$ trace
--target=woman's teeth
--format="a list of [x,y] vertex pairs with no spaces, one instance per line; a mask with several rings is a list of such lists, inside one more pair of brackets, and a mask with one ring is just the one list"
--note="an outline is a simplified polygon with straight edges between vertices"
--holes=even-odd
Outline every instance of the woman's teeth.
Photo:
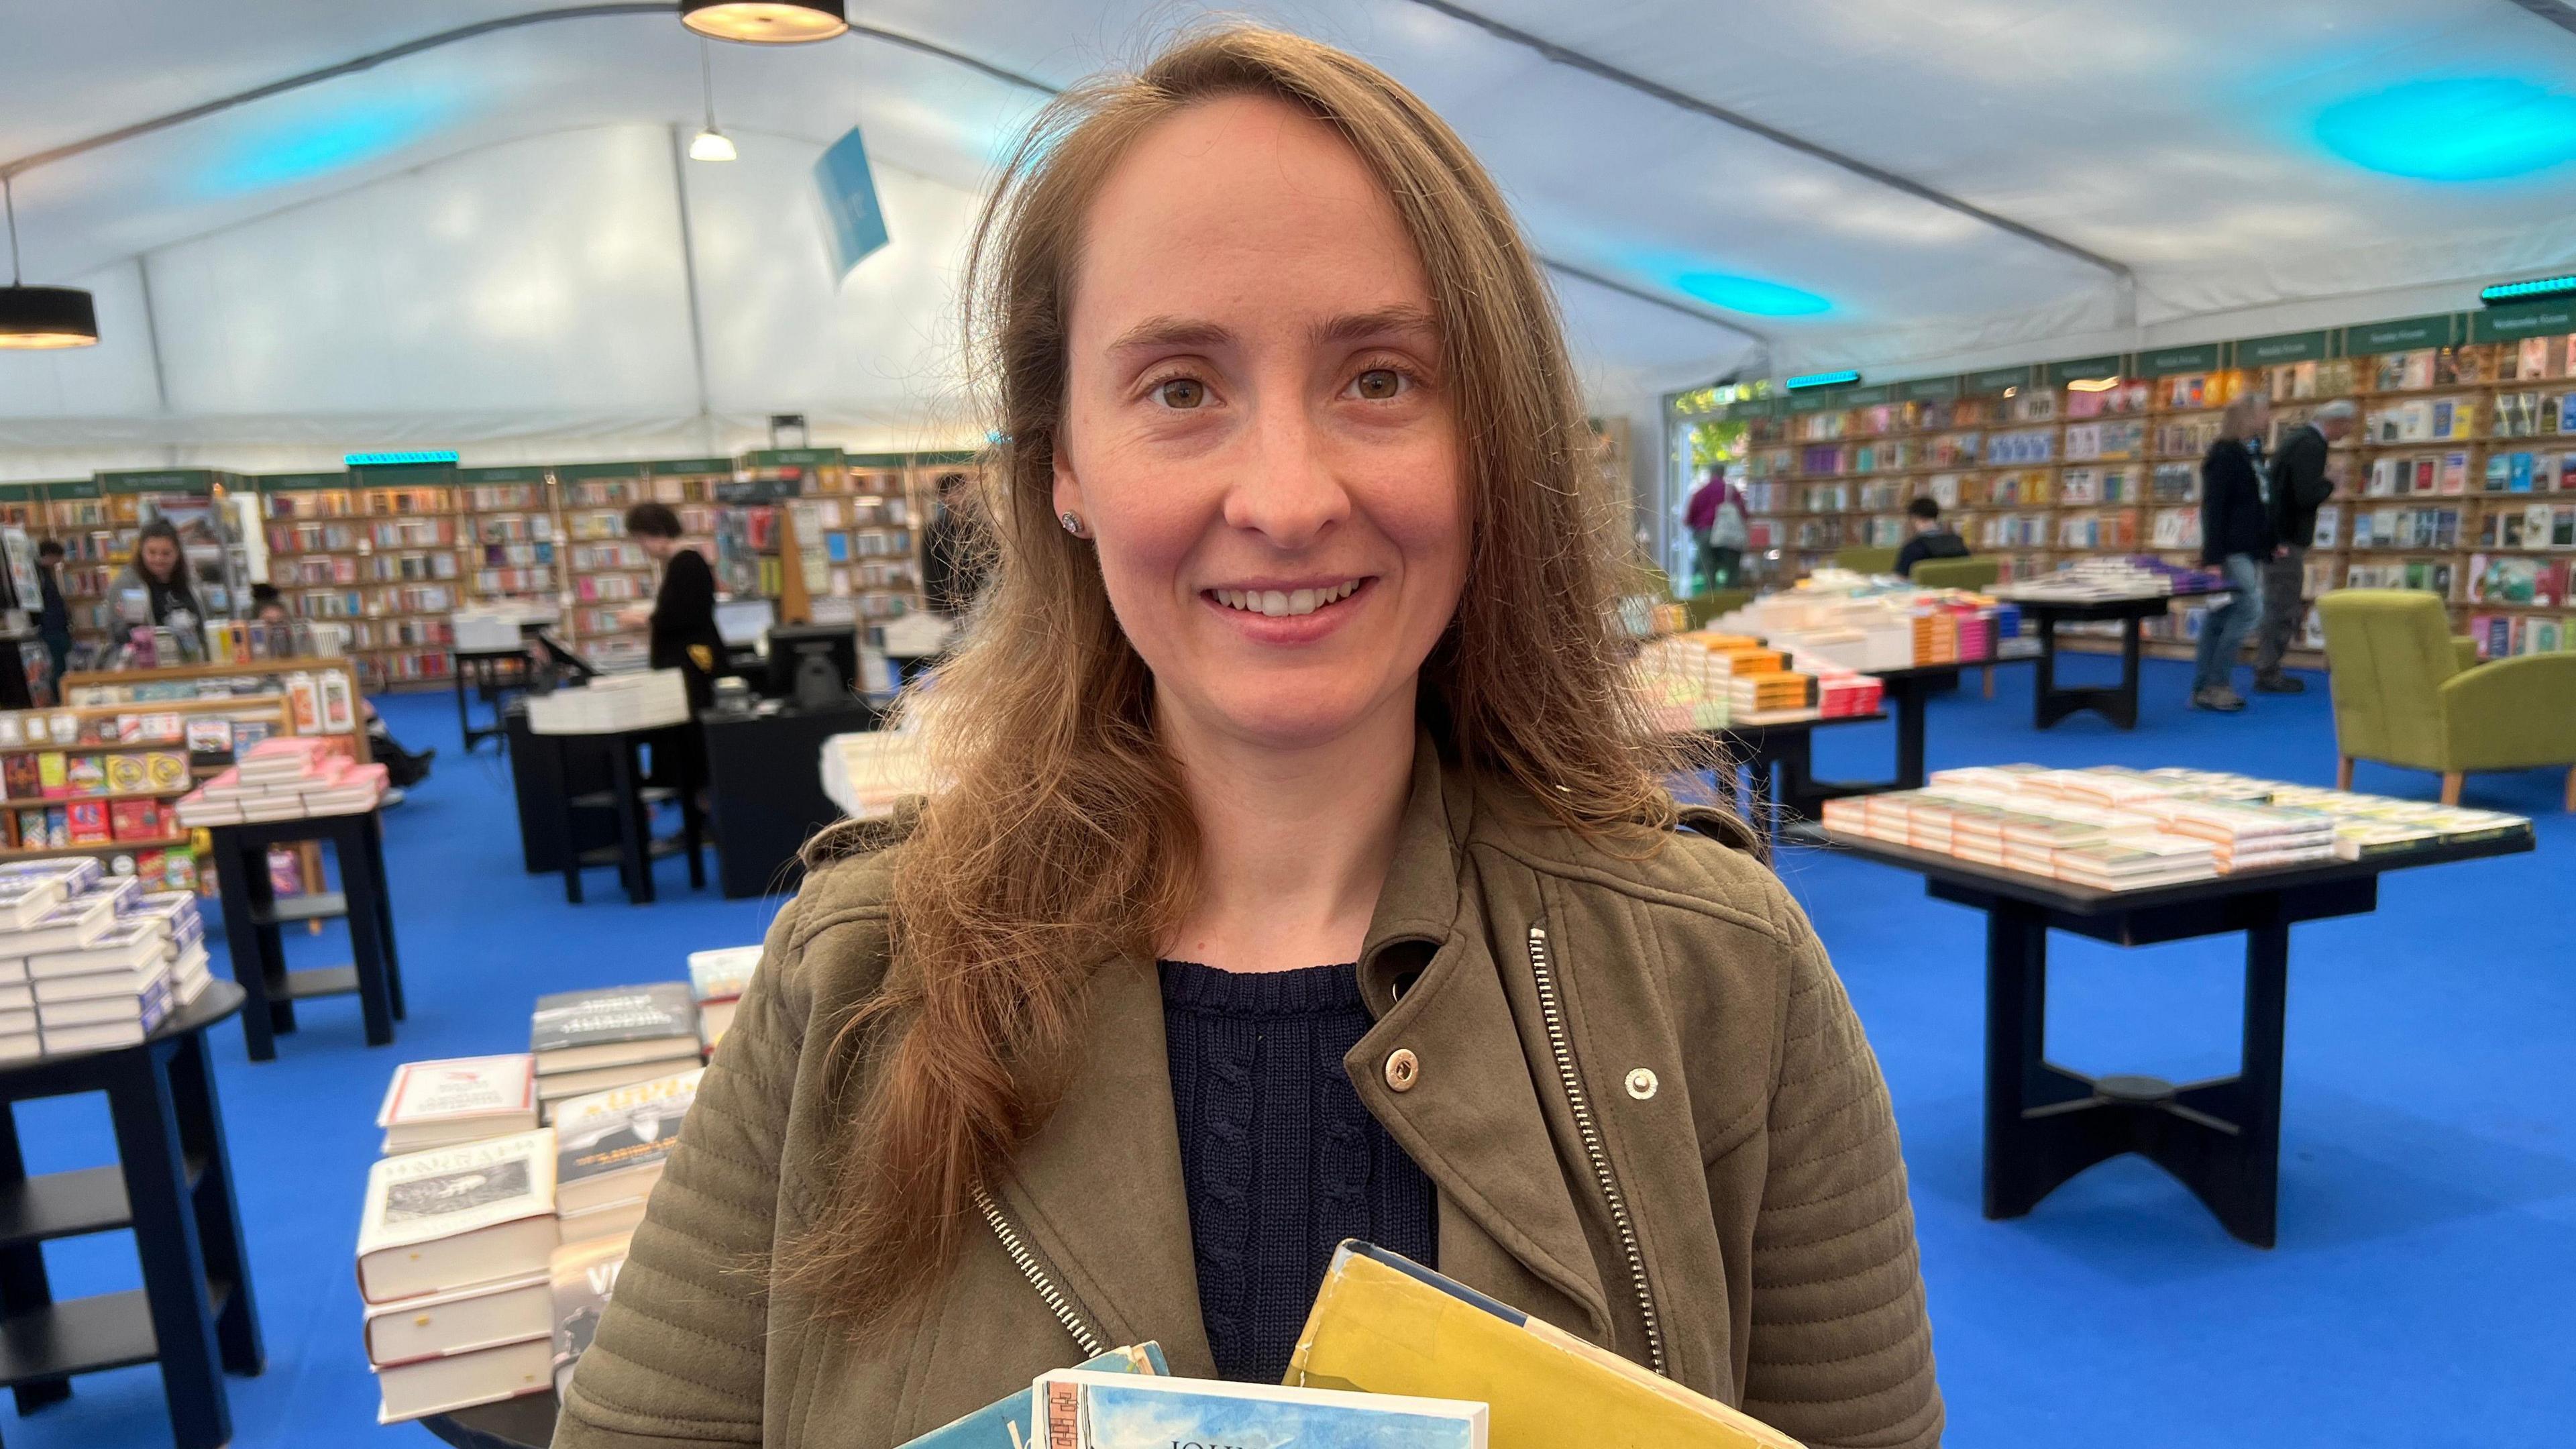
[[1286,592],[1276,590],[1258,591],[1217,589],[1212,592],[1219,602],[1231,608],[1277,617],[1304,615],[1349,596],[1357,590],[1361,581],[1355,580],[1322,589],[1302,589]]

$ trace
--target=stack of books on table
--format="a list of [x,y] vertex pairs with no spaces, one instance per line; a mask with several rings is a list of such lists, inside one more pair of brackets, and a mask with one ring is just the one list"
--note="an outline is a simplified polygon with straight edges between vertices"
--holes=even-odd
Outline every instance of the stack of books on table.
[[693,1067],[605,1092],[564,1100],[555,1110],[557,1210],[561,1241],[567,1245],[628,1237],[642,1218],[648,1195],[663,1173],[686,1113],[693,1105],[704,1068]]
[[620,732],[684,723],[690,718],[682,673],[672,668],[619,675],[602,675],[581,686],[528,696],[527,709],[530,732],[549,735]]
[[697,1008],[699,1031],[704,1052],[710,1056],[730,1025],[764,948],[752,945],[693,952],[687,958],[691,992]]
[[1630,672],[1630,686],[1654,729],[1667,734],[1720,730],[1729,724],[1728,675],[1716,666],[1712,654],[1688,635],[1642,641]]
[[384,1158],[370,1171],[357,1249],[357,1276],[365,1308],[364,1341],[382,1396],[378,1422],[388,1423],[542,1391],[552,1386],[553,1299],[547,1266],[559,1242],[554,1207],[555,1135],[543,1129]]
[[389,780],[383,764],[358,764],[336,749],[334,741],[319,737],[277,737],[255,746],[233,767],[213,777],[178,802],[179,822],[191,828],[372,811],[379,803]]
[[2121,769],[2055,770],[2016,764],[1936,772],[1925,789],[1829,801],[1822,817],[1828,832],[1947,855],[1980,864],[2107,890],[2139,889],[2229,873],[2367,858],[2450,844],[2531,837],[2531,823],[2523,817],[2283,784],[2217,772]]
[[690,985],[675,981],[551,994],[538,998],[531,1022],[530,1047],[535,1063],[538,1096],[545,1121],[552,1121],[564,1101],[668,1075],[700,1063],[703,1051]]
[[828,738],[821,747],[820,766],[824,793],[852,820],[889,818],[903,799],[927,794],[931,783],[920,731],[901,729],[844,734]]
[[2153,555],[2135,555],[2123,558],[2087,558],[2068,564],[2049,574],[2014,581],[1996,588],[1996,596],[2009,600],[2082,603],[2190,595],[2210,592],[2227,587],[2223,578],[2211,570],[2177,565]]
[[408,1153],[530,1131],[540,1125],[533,1056],[523,1053],[403,1063],[394,1073],[375,1123],[385,1133],[380,1150],[387,1154]]
[[212,981],[195,897],[183,892],[145,892],[132,877],[107,877],[92,859],[17,863],[0,869],[0,1060],[129,1046],[141,1043],[173,1011],[194,1001]]

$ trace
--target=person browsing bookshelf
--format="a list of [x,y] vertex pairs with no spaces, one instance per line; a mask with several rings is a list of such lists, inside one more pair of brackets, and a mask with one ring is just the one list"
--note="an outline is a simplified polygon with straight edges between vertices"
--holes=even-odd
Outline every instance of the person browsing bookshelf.
[[654,602],[629,606],[620,613],[625,622],[647,624],[650,667],[658,669],[680,670],[693,713],[712,703],[713,680],[724,662],[724,644],[715,620],[716,586],[712,568],[702,554],[684,544],[684,532],[678,514],[666,504],[649,501],[632,505],[623,517],[626,534],[663,568]]
[[1816,935],[1735,817],[1678,805],[1664,781],[1681,763],[1637,715],[1613,605],[1623,568],[1550,289],[1493,181],[1440,118],[1383,72],[1315,41],[1233,25],[1194,33],[1130,76],[1082,84],[1042,111],[995,187],[966,269],[974,354],[990,365],[992,580],[918,715],[939,785],[889,822],[848,822],[821,835],[713,1061],[557,1424],[560,1449],[696,1445],[887,1449],[1105,1349],[1157,1340],[1177,1375],[1278,1383],[1338,1240],[1367,1238],[1817,1445],[1934,1446],[1943,1426],[1899,1144],[1880,1072]]
[[1894,567],[1898,575],[1910,577],[1913,566],[1926,559],[1953,559],[1970,557],[1970,549],[1958,534],[1941,523],[1939,502],[1928,496],[1919,496],[1909,502],[1907,509],[1911,535],[1899,550]]
[[154,518],[141,526],[129,565],[118,575],[110,592],[126,624],[151,624],[193,634],[207,616],[195,593],[178,530],[165,518]]
[[2263,609],[2264,565],[2273,555],[2275,536],[2252,446],[2269,428],[2270,408],[2266,397],[2248,392],[2229,403],[2222,414],[2219,433],[2202,461],[2201,563],[2221,569],[2232,592],[2205,611],[2197,644],[2194,686],[2190,701],[2193,708],[2233,712],[2246,707],[2231,682],[2240,646]]
[[2263,570],[2263,606],[2257,641],[2254,687],[2260,693],[2300,693],[2306,688],[2304,682],[2283,672],[2281,660],[2297,635],[2306,615],[2304,562],[2316,531],[2318,510],[2334,493],[2328,471],[2329,449],[2351,432],[2358,410],[2350,400],[2330,401],[2288,432],[2269,464],[2267,512],[2275,544]]

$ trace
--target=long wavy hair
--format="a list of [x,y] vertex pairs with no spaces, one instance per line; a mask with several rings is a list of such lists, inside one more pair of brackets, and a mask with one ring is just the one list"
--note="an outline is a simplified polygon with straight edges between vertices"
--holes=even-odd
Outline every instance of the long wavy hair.
[[1068,311],[1087,207],[1140,134],[1184,108],[1224,96],[1283,100],[1338,132],[1383,185],[1428,273],[1460,437],[1470,516],[1469,562],[1455,618],[1421,670],[1422,717],[1448,760],[1496,779],[1567,829],[1649,850],[1676,810],[1628,689],[1615,614],[1622,510],[1612,507],[1569,365],[1553,300],[1495,185],[1456,135],[1421,101],[1384,73],[1331,47],[1267,29],[1233,26],[1190,34],[1132,75],[1094,80],[1053,102],[1018,146],[974,233],[968,267],[967,336],[998,429],[975,509],[993,569],[961,647],[924,701],[938,779],[894,863],[887,982],[841,1026],[836,1046],[851,1061],[845,1151],[807,1232],[772,1260],[777,1281],[803,1291],[819,1313],[865,1329],[923,1305],[973,1225],[972,1197],[1044,1123],[1079,1048],[1083,986],[1104,961],[1152,957],[1191,902],[1198,833],[1174,762],[1155,736],[1149,670],[1117,626],[1092,547],[1057,526],[1050,490],[1066,392]]

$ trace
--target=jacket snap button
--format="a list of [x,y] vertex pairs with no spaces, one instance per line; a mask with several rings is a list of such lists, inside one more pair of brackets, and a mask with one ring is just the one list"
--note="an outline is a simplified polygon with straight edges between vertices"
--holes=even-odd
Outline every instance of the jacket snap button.
[[1420,1069],[1417,1057],[1411,1050],[1399,1048],[1386,1058],[1384,1073],[1387,1084],[1393,1090],[1400,1093],[1411,1090],[1418,1082]]
[[1625,1078],[1626,1091],[1634,1100],[1643,1101],[1654,1098],[1659,1086],[1659,1079],[1651,1069],[1641,1067],[1632,1070]]

